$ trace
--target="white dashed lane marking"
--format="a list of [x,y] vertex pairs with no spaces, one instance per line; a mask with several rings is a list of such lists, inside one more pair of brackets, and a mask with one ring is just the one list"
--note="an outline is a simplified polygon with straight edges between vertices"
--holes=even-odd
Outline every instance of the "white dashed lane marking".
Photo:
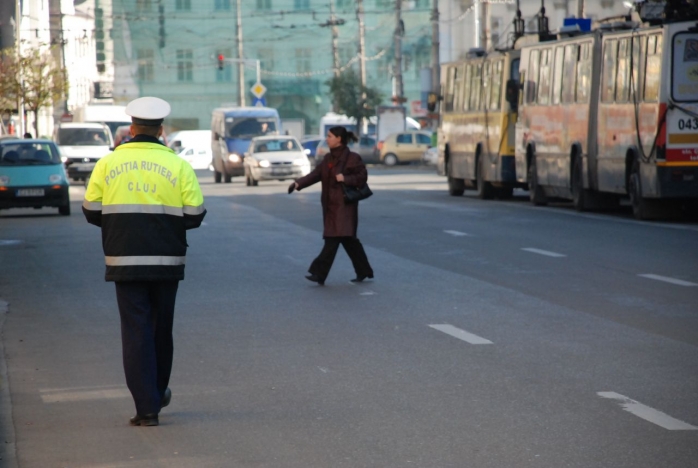
[[698,428],[689,424],[674,418],[662,412],[642,404],[623,395],[613,392],[598,392],[597,394],[601,397],[620,401],[623,409],[643,419],[668,430],[698,430]]
[[641,274],[637,276],[646,278],[682,286],[690,287],[694,286],[698,286],[698,284],[678,279],[659,275],[651,274]]
[[427,326],[447,334],[458,339],[462,340],[474,345],[489,344],[493,344],[493,342],[479,336],[473,334],[461,329],[455,327],[449,324],[431,324]]
[[443,232],[451,235],[456,237],[469,236],[470,236],[470,234],[458,231],[452,230],[444,230]]
[[521,250],[546,256],[558,258],[563,257],[567,257],[565,256],[567,255],[554,252],[539,249],[535,248],[522,248]]

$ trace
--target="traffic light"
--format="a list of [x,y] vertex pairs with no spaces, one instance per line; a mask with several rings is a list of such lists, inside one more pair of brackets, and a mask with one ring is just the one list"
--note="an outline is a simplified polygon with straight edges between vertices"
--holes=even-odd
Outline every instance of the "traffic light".
[[218,54],[217,58],[218,60],[218,68],[219,70],[223,70],[224,68],[224,55],[222,54]]

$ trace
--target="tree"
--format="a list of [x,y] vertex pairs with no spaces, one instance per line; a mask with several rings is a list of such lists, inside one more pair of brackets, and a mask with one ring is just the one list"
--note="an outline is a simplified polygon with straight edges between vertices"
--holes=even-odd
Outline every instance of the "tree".
[[[377,106],[381,104],[383,97],[378,90],[370,87],[362,86],[360,79],[356,72],[350,68],[327,82],[333,102],[337,105],[338,111],[346,115],[355,119],[358,124],[365,119],[375,115]],[[360,133],[361,125],[357,125],[358,133]]]
[[1,100],[0,105],[4,108],[16,108],[16,103],[21,95],[26,109],[34,114],[34,131],[38,136],[38,113],[42,108],[49,107],[66,96],[68,83],[65,77],[65,72],[57,63],[50,51],[43,49],[35,48],[16,58],[14,50],[5,49],[0,58],[0,89]]

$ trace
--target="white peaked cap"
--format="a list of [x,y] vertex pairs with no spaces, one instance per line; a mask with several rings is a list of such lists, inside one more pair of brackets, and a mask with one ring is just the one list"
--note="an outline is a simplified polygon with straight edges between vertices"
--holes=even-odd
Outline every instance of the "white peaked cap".
[[143,120],[162,120],[170,114],[171,110],[170,104],[164,100],[156,97],[141,97],[132,101],[126,106],[125,113],[133,118]]

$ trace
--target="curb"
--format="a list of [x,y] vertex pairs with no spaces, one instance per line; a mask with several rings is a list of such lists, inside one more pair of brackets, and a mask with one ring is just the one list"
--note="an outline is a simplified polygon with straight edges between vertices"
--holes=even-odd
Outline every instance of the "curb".
[[0,417],[0,466],[7,468],[17,468],[18,464],[16,452],[14,425],[12,414],[12,406],[8,375],[4,351],[3,338],[3,328],[7,313],[9,309],[9,304],[0,298],[0,413],[3,417]]

